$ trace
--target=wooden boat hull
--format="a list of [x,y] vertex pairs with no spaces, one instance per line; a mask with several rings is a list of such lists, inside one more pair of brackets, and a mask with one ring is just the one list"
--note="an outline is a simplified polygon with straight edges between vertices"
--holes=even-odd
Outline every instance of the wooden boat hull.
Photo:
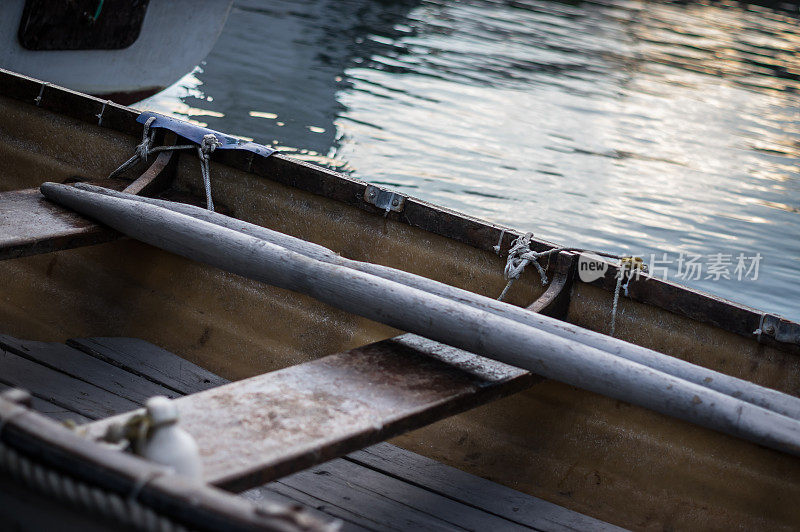
[[[592,516],[629,528],[794,528],[800,523],[800,511],[794,501],[800,494],[800,459],[553,381],[542,380],[525,391],[395,438],[395,443],[448,464]],[[130,240],[119,240],[95,246],[0,261],[0,274],[8,281],[0,306],[2,332],[20,337],[58,341],[77,336],[130,336],[145,339],[229,379],[238,379],[282,368],[399,334],[397,330],[330,308],[311,299],[240,278]],[[386,215],[362,199],[365,184],[279,156],[264,158],[238,152],[220,155],[211,168],[216,203],[230,215],[329,247],[346,257],[399,268],[495,298],[506,284],[501,272],[506,261],[491,250],[500,237],[504,252],[517,233],[407,198],[404,212]],[[764,314],[657,280],[644,279],[631,283],[631,297],[621,299],[617,322],[618,338],[795,395],[800,391],[799,346],[752,333],[764,319]],[[112,106],[98,127],[96,116],[101,103],[54,91],[38,106],[32,103],[39,86],[6,78],[0,90],[0,156],[10,162],[0,180],[1,189],[12,190],[71,178],[102,179],[130,155],[139,139],[133,112]],[[613,275],[592,283],[575,282],[565,320],[598,332],[608,332],[613,293]],[[195,156],[180,157],[175,189],[186,196],[202,196],[202,184]],[[535,272],[526,272],[509,293],[509,302],[527,306],[544,291]]]

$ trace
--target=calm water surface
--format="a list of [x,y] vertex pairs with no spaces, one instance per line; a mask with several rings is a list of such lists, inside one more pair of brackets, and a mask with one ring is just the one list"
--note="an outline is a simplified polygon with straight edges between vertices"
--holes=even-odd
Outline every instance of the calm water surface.
[[[390,185],[400,191],[564,244],[645,256],[656,274],[742,303],[800,320],[800,23],[797,4],[778,7],[717,3],[712,5],[630,1],[588,2],[488,1],[248,1],[237,2],[217,45],[206,61],[174,86],[137,106],[174,114],[278,148],[298,158],[324,164],[370,182]],[[701,266],[688,277],[677,270],[680,254]],[[740,253],[749,272],[736,269]]]

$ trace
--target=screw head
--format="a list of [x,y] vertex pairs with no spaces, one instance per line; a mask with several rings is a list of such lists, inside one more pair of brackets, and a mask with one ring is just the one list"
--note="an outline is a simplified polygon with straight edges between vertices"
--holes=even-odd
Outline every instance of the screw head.
[[369,197],[372,198],[374,198],[376,195],[375,191],[370,191],[369,193]]
[[769,335],[773,335],[775,333],[775,329],[774,326],[770,325],[769,325],[765,327],[764,332]]
[[392,204],[394,206],[398,206],[399,204],[399,200],[397,199],[393,199]]

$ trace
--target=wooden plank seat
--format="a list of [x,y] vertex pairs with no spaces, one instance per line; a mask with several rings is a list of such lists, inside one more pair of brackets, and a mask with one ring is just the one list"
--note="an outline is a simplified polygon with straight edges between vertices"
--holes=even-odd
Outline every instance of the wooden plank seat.
[[118,238],[118,233],[108,228],[99,226],[79,214],[45,200],[38,189],[26,189],[0,193],[0,260],[13,258],[102,243]]
[[[252,500],[302,504],[321,517],[341,519],[345,530],[395,530],[399,528],[516,530],[615,529],[613,526],[444,465],[389,444],[383,443],[300,471],[247,491],[242,495]],[[126,338],[95,338],[70,340],[68,345],[28,341],[0,335],[0,391],[12,386],[25,387],[34,394],[33,408],[59,420],[71,419],[81,424],[103,416],[108,408],[116,413],[128,408],[128,400],[139,406],[143,397],[153,392],[182,396],[186,393],[225,391],[225,380],[169,352],[141,340]],[[386,346],[399,345],[397,356],[416,358],[424,351],[438,359],[430,364],[439,368],[433,381],[425,379],[407,380],[403,393],[411,393],[411,383],[417,383],[421,397],[432,398],[424,389],[430,385],[446,386],[454,394],[453,383],[460,383],[462,394],[469,382],[498,394],[499,387],[521,385],[526,377],[517,370],[479,365],[469,370],[475,356],[451,351],[443,346],[411,337],[376,343],[360,355],[350,352],[352,361],[362,360],[371,351],[372,361],[390,361]],[[331,377],[339,373],[339,381],[349,372],[340,360],[326,358]],[[230,443],[235,435],[215,430]],[[444,364],[455,366],[455,375],[448,375]],[[398,376],[398,371],[389,369],[386,380]],[[47,377],[34,379],[24,376],[32,372]],[[405,372],[402,378],[411,379],[415,373]],[[386,387],[387,382],[375,382],[375,386]],[[79,393],[65,393],[71,388],[77,389]]]
[[[46,200],[37,188],[0,192],[0,260],[39,254],[108,242],[121,236],[116,231],[97,224],[79,214]],[[90,182],[96,185],[133,194],[151,194],[165,189],[173,176],[177,158],[174,151],[165,151],[159,153],[141,175],[132,181],[117,179],[107,179]],[[174,145],[177,137],[170,133],[164,136],[165,144]]]
[[[230,489],[243,490],[384,440],[519,390],[532,383],[535,377],[525,371],[412,335],[390,339],[177,399],[183,427],[195,437],[202,451],[205,482]],[[109,424],[123,421],[125,415],[89,424],[87,428],[90,435],[100,438]]]

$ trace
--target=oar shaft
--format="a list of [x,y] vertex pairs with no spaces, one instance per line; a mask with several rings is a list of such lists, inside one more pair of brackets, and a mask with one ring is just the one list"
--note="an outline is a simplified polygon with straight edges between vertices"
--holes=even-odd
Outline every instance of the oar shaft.
[[786,452],[800,455],[800,422],[793,419],[608,353],[470,306],[392,281],[352,269],[319,261],[243,233],[146,203],[86,192],[69,186],[49,183],[41,187],[45,196],[104,223],[138,240],[197,261],[282,288],[307,294],[329,305],[376,321],[513,365],[547,377],[692,422]]
[[501,302],[494,300],[442,283],[400,270],[380,265],[345,259],[327,248],[286,234],[190,205],[136,196],[86,184],[75,184],[79,188],[116,197],[149,203],[261,239],[314,259],[344,266],[390,280],[468,305],[607,352],[691,382],[740,399],[790,417],[800,420],[800,398],[789,395],[636,345]]

